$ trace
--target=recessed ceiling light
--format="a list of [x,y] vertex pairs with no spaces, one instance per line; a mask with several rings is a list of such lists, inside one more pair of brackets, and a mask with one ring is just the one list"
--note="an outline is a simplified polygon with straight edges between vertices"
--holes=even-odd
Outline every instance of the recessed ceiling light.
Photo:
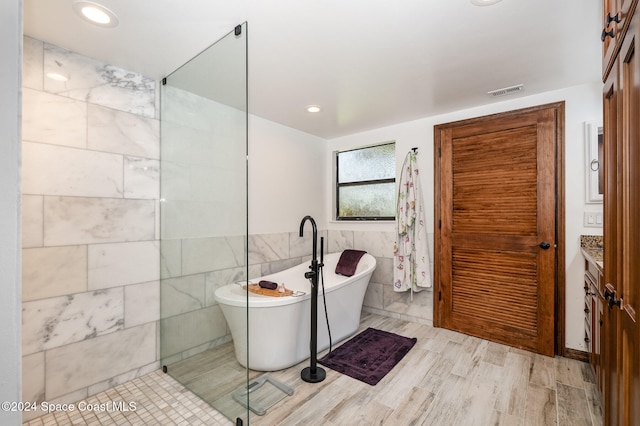
[[74,10],[84,19],[93,24],[104,27],[114,27],[118,25],[118,18],[112,11],[100,4],[94,2],[81,0],[76,0],[73,4]]
[[501,1],[502,0],[471,0],[471,3],[478,6],[487,6],[495,4]]
[[310,105],[306,107],[306,108],[308,112],[315,113],[320,111],[320,107],[316,105]]

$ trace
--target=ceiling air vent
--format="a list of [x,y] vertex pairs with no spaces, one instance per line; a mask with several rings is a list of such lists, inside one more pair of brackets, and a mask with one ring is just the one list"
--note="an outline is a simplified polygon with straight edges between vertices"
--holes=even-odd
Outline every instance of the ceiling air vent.
[[489,96],[496,97],[510,95],[524,90],[524,86],[523,84],[519,84],[519,85],[512,86],[487,92]]

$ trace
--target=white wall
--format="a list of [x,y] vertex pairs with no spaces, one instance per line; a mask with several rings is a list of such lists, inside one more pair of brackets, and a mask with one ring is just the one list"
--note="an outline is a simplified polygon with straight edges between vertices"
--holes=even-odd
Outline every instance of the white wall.
[[[401,166],[407,151],[413,147],[419,147],[418,161],[421,172],[429,234],[434,232],[433,146],[434,138],[434,125],[516,109],[565,100],[565,162],[566,248],[566,346],[573,349],[586,350],[584,345],[583,280],[583,263],[579,248],[579,235],[584,234],[602,234],[602,229],[582,227],[583,210],[602,211],[602,205],[585,205],[585,155],[584,122],[600,119],[602,113],[601,98],[601,83],[595,82],[536,95],[528,96],[474,108],[422,119],[339,138],[328,141],[328,151],[325,163],[327,170],[331,171],[330,152],[392,140],[396,141],[398,171]],[[377,229],[383,231],[394,230],[394,224],[366,224],[329,222],[329,229],[352,229],[363,230]],[[331,219],[333,194],[329,184],[325,194],[326,203],[325,214]]]
[[[19,203],[20,185],[19,180],[20,130],[21,111],[20,104],[22,32],[22,0],[6,0],[0,3],[0,55],[3,59],[3,65],[0,70],[0,144],[2,151],[0,158],[0,279],[2,295],[0,299],[0,363],[0,401],[18,402],[21,398],[21,334],[20,305],[21,292],[20,285],[20,240]],[[21,413],[0,410],[0,423],[4,425],[21,424]]]
[[263,234],[283,232],[293,232],[298,230],[302,218],[306,215],[313,215],[319,229],[326,229],[327,219],[325,206],[326,200],[325,196],[327,188],[331,186],[330,173],[322,159],[326,157],[326,140],[255,116],[249,116],[249,234]]

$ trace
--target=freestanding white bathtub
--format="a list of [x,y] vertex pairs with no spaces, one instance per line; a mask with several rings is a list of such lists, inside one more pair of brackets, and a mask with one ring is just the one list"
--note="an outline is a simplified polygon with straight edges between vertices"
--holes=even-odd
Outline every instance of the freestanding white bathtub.
[[[248,367],[253,370],[264,371],[274,371],[292,366],[310,357],[310,339],[311,283],[303,276],[309,269],[310,261],[281,272],[249,280],[254,283],[265,280],[284,284],[287,289],[297,292],[302,295],[294,296],[274,297],[248,293],[249,349]],[[360,260],[354,275],[350,277],[338,275],[334,272],[341,253],[325,254],[323,273],[327,307],[333,345],[338,342],[354,334],[359,326],[362,304],[369,281],[376,266],[376,259],[367,252]],[[224,286],[215,291],[215,298],[221,307],[231,332],[234,343],[236,358],[241,365],[247,368],[247,291],[241,287],[246,283],[242,282]],[[322,293],[321,281],[319,278],[318,303],[318,337],[317,346],[318,352],[328,348],[329,344]]]

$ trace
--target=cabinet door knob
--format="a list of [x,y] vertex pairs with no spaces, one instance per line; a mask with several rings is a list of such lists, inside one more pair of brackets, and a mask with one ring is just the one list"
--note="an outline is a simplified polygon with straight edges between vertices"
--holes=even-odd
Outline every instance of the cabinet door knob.
[[601,36],[601,41],[604,42],[607,36],[614,38],[615,34],[613,29],[607,32],[605,28],[604,30],[603,28]]
[[614,308],[612,307],[616,306],[621,309],[622,309],[622,299],[616,299],[614,294],[612,298],[607,299],[608,304],[609,308]]
[[539,247],[545,250],[549,249],[551,246],[549,242],[544,241],[539,244]]
[[605,25],[606,27],[612,22],[620,23],[620,13],[617,13],[612,17],[610,13],[607,13],[607,15],[605,19]]

